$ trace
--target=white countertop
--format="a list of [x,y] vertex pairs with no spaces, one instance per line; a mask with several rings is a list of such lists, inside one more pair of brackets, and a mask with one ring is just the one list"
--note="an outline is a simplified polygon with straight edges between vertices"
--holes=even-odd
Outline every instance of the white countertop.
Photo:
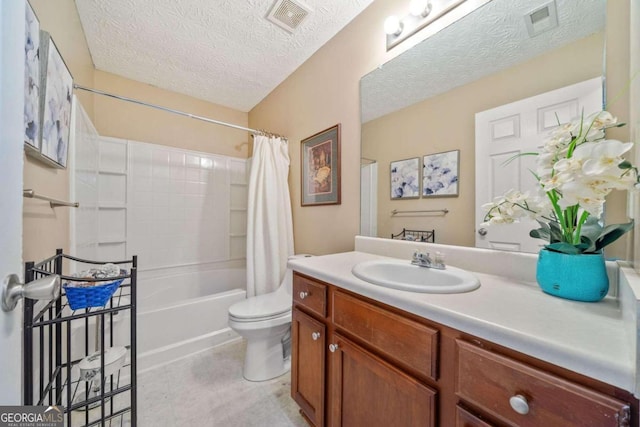
[[625,318],[619,298],[609,296],[599,303],[584,303],[561,299],[543,293],[536,284],[484,273],[472,273],[481,281],[481,287],[473,292],[454,294],[433,294],[409,292],[377,286],[356,278],[350,271],[356,263],[388,257],[362,252],[347,252],[336,254],[291,260],[288,265],[294,270],[359,294],[512,349],[615,386],[633,393],[635,392],[636,352],[635,346],[629,339],[630,328],[636,328]]

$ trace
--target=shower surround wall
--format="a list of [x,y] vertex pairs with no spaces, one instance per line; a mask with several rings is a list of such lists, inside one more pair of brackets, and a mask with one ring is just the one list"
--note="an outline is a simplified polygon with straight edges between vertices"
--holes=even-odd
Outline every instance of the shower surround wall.
[[[96,259],[121,259],[138,254],[138,326],[139,372],[239,337],[227,325],[227,307],[246,297],[245,276],[247,196],[246,174],[247,160],[140,142],[98,136],[98,231],[95,245],[82,239],[84,247],[94,249]],[[75,229],[80,233],[82,222],[76,220]],[[92,169],[83,167],[79,158],[75,169]]]
[[130,169],[129,174],[129,203],[127,243],[129,252],[147,255],[139,261],[147,268],[160,268],[245,259],[244,241],[246,225],[246,160],[193,152],[150,144],[129,142]]
[[247,201],[246,172],[246,160],[189,151],[138,142],[129,142],[129,151],[127,233],[127,253],[139,253],[139,264],[144,267],[140,275],[139,325],[140,335],[141,370],[230,340],[238,336],[227,327],[227,310],[230,305],[245,298],[246,205]]

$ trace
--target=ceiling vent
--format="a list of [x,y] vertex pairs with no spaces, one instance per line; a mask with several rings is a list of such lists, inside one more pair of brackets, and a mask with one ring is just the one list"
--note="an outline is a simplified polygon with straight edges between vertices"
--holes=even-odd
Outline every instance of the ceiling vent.
[[528,32],[530,37],[533,37],[557,27],[558,26],[557,11],[555,1],[552,1],[530,12],[526,15],[524,17]]
[[308,6],[298,0],[276,0],[267,17],[268,20],[291,33],[295,30],[312,11]]

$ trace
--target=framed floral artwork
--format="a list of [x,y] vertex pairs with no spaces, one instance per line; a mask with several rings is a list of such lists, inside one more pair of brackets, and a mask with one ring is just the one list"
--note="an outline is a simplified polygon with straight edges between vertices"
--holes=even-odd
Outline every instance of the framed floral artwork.
[[394,161],[390,162],[390,179],[391,199],[401,199],[420,198],[420,192],[419,165],[420,159],[416,157],[410,159]]
[[39,57],[40,41],[40,25],[36,15],[28,2],[26,2],[25,39],[25,77],[24,82],[25,86],[24,121],[24,128],[25,132],[24,137],[25,147],[39,151],[40,149],[40,65]]
[[459,149],[445,152],[427,155],[423,157],[423,164],[422,197],[457,196],[459,193],[458,187],[459,181]]
[[301,141],[301,206],[307,206],[341,204],[340,147],[340,135],[341,125],[338,124],[311,136]]
[[61,168],[66,168],[69,146],[73,91],[73,78],[53,40],[48,33],[41,31],[40,36],[41,43],[40,52],[42,57],[40,70],[42,83],[41,90],[41,102],[40,106],[41,118],[41,155],[55,166]]

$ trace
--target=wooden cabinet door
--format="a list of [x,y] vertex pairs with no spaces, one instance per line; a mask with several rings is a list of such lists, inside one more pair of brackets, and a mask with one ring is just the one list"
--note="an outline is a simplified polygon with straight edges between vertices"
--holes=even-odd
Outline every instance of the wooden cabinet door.
[[332,427],[351,427],[355,426],[376,427],[402,426],[407,427],[426,427],[435,426],[436,392],[410,376],[337,334],[333,334],[329,340],[330,345],[329,362],[331,378],[330,401],[331,414],[330,421]]
[[307,315],[295,307],[292,316],[292,367],[291,376],[292,386],[291,390],[292,396],[310,422],[317,427],[324,427],[325,393],[325,368],[326,328],[324,324]]

